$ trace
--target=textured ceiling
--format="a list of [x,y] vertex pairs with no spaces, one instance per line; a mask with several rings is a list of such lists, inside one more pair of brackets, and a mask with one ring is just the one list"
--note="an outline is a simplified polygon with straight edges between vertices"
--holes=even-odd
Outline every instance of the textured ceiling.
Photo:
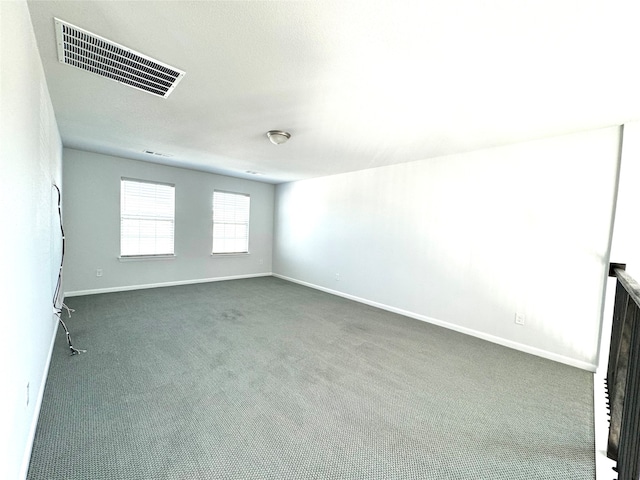
[[[548,136],[613,125],[640,119],[640,68],[638,62],[640,1],[541,0],[537,1],[348,1],[332,2],[320,0],[300,2],[186,1],[32,1],[28,4],[64,146],[275,183],[418,160]],[[57,62],[54,16],[187,72],[185,78],[166,100]],[[267,140],[267,130],[283,129],[293,134],[290,142],[276,147]],[[145,149],[170,154],[166,159],[143,153]],[[261,176],[246,175],[246,170],[260,172]]]

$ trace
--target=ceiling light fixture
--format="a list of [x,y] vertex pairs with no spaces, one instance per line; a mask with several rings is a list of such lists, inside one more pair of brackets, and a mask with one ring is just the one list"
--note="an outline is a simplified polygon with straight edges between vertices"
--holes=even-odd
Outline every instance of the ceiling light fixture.
[[269,139],[273,144],[278,145],[285,143],[291,136],[288,132],[276,130],[266,132]]

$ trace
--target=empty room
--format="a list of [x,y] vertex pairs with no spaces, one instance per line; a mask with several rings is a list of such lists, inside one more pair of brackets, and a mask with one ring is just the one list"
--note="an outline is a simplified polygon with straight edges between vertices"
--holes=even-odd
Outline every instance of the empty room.
[[5,320],[1,383],[5,394],[0,433],[0,478],[24,480],[121,479],[397,479],[640,480],[640,285],[640,229],[637,225],[640,173],[640,69],[636,66],[639,8],[632,1],[369,1],[11,1],[0,1],[0,149],[3,301]]

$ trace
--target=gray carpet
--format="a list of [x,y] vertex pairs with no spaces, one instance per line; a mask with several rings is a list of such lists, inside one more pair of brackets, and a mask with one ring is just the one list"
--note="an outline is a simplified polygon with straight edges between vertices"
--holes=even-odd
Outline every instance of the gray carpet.
[[76,347],[89,350],[85,355],[69,356],[62,330],[58,332],[27,478],[55,480],[174,479],[492,479],[591,480],[595,477],[592,374],[271,277],[262,278],[67,298],[75,313],[68,323]]

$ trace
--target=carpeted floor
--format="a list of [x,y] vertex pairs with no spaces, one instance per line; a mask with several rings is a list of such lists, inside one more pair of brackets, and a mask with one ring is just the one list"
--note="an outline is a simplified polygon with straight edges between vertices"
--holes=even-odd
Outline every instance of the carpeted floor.
[[52,480],[223,479],[358,479],[591,480],[595,477],[592,374],[424,323],[271,277],[68,298],[66,303],[76,311],[68,323],[76,347],[89,350],[85,355],[69,356],[62,330],[58,331],[27,478]]

